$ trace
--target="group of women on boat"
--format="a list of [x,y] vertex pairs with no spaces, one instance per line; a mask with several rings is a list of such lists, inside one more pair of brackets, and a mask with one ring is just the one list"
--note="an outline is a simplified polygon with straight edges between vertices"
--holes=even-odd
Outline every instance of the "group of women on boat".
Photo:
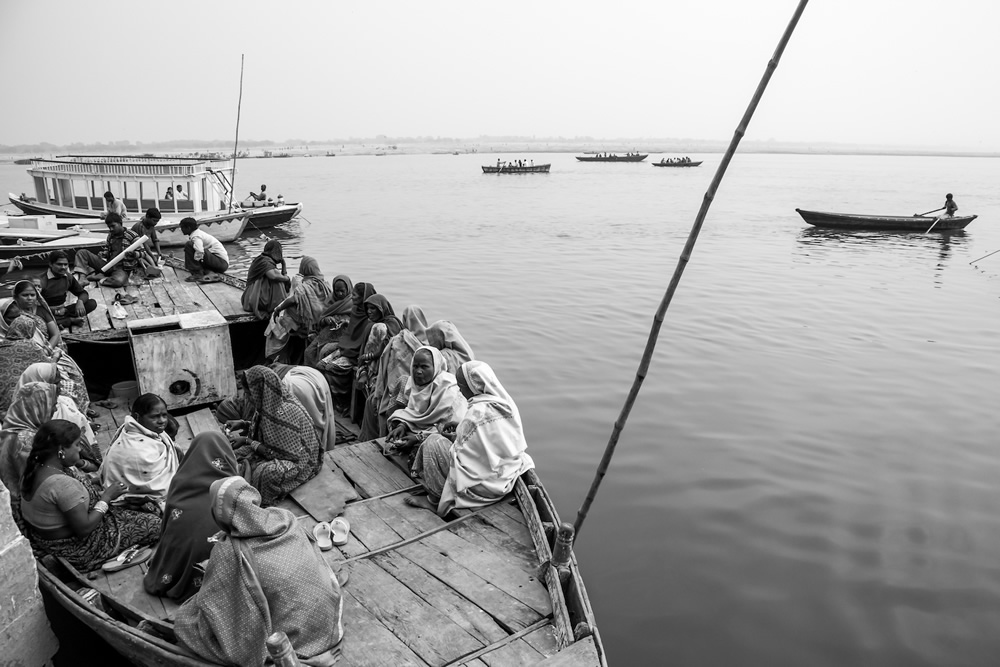
[[149,393],[137,398],[105,453],[100,452],[88,414],[89,400],[78,367],[66,364],[25,300],[6,328],[7,339],[0,348],[0,400],[8,402],[0,438],[0,473],[10,492],[14,516],[38,555],[56,556],[81,571],[124,568],[117,556],[130,547],[133,563],[149,560],[143,584],[148,593],[184,602],[175,615],[174,629],[178,643],[195,654],[225,664],[258,664],[264,660],[263,639],[276,628],[287,632],[300,658],[332,657],[343,635],[341,584],[315,543],[291,512],[276,505],[319,472],[336,439],[335,412],[348,412],[361,423],[363,439],[381,438],[386,455],[402,455],[424,491],[406,499],[409,504],[446,515],[454,509],[486,506],[506,496],[521,473],[532,467],[517,406],[486,362],[475,359],[472,348],[451,321],[430,323],[420,306],[407,306],[398,317],[388,299],[370,284],[339,275],[327,284],[315,259],[302,257],[297,274],[289,279],[280,244],[271,240],[249,270],[244,309],[267,321],[268,363],[242,372],[240,393],[220,403],[215,414],[226,430],[197,433],[183,454],[174,444],[177,426],[161,397]]

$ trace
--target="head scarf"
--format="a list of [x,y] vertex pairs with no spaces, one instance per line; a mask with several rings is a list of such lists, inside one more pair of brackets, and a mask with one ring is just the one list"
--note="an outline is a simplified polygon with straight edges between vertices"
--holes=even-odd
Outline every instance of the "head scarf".
[[115,481],[123,481],[128,485],[130,494],[144,495],[150,500],[159,502],[165,499],[170,483],[179,466],[179,462],[172,439],[166,433],[158,434],[142,425],[130,414],[113,438],[99,472],[105,487]]
[[309,330],[318,324],[332,293],[331,287],[326,282],[318,263],[313,257],[303,256],[299,266],[299,273],[293,280],[291,294],[296,299],[296,309],[294,318],[301,329]]
[[386,297],[380,294],[374,294],[365,301],[365,306],[374,306],[378,311],[377,319],[372,320],[373,323],[380,323],[386,325],[389,336],[393,336],[401,331],[402,325],[396,317],[391,305]]
[[489,365],[481,361],[468,361],[460,367],[474,396],[469,401],[468,411],[456,430],[456,437],[452,447],[453,461],[438,507],[439,514],[445,515],[450,509],[477,507],[494,502],[510,491],[519,475],[534,466],[532,459],[526,452],[526,443],[519,413],[516,406]]
[[34,316],[23,313],[10,323],[7,329],[6,338],[9,340],[37,340],[36,332],[38,331],[38,325]]
[[50,358],[43,349],[33,341],[25,340],[12,340],[0,339],[0,414],[5,413],[9,407],[20,384],[20,380],[25,369],[37,363],[44,364],[50,362]]
[[87,393],[82,374],[71,357],[64,353],[60,358],[59,363],[41,362],[31,364],[23,371],[17,381],[16,389],[30,382],[42,382],[57,385],[59,389],[59,394],[72,400],[81,413],[85,413],[89,405],[89,397]]
[[331,283],[331,287],[335,288],[337,282],[342,282],[346,287],[346,296],[341,299],[337,299],[333,293],[334,289],[331,289],[331,295],[330,300],[322,314],[322,317],[331,317],[335,315],[350,315],[353,308],[352,298],[352,294],[354,287],[348,276],[340,274],[336,276]]
[[392,413],[389,422],[405,422],[412,432],[432,428],[438,423],[461,420],[466,411],[466,402],[457,385],[455,376],[447,371],[445,359],[439,350],[428,346],[421,346],[414,352],[413,359],[422,349],[431,354],[434,374],[430,382],[422,386],[417,386],[413,379],[411,359],[410,376],[406,384],[409,394],[407,406]]
[[17,389],[31,382],[41,382],[51,384],[59,384],[59,375],[57,363],[33,363],[22,372],[17,384]]
[[214,481],[238,474],[238,465],[231,446],[219,431],[205,431],[194,438],[170,484],[167,494],[160,539],[160,547],[154,555],[144,579],[144,587],[149,594],[182,600],[195,592],[202,581],[193,568],[195,564],[209,557],[212,545],[208,540],[218,530],[211,513],[213,498],[209,488]]
[[254,436],[265,445],[273,458],[278,458],[312,468],[313,476],[319,469],[324,453],[317,440],[314,427],[305,410],[274,371],[264,366],[255,366],[245,371],[245,380],[250,404],[257,412]]
[[3,421],[3,430],[14,433],[18,439],[21,462],[20,469],[23,470],[35,434],[42,425],[54,417],[58,399],[58,388],[54,385],[42,382],[32,382],[24,385],[18,389]]
[[446,320],[439,320],[428,327],[426,332],[428,344],[441,350],[447,362],[449,372],[455,374],[463,363],[475,359],[472,349],[453,323]]
[[335,577],[318,549],[292,514],[286,509],[260,507],[261,497],[257,490],[241,477],[230,477],[214,481],[210,486],[211,516],[229,538],[214,546],[201,590],[176,612],[175,631],[180,644],[204,659],[223,664],[250,665],[263,664],[267,655],[264,641],[276,628],[285,631],[300,657],[308,659],[322,656],[316,664],[329,658],[343,636],[341,591]]
[[427,326],[427,319],[420,306],[416,305],[410,305],[403,309],[401,316],[401,321],[403,328],[409,331],[419,340],[424,344],[427,344],[426,330]]
[[304,408],[313,424],[322,449],[329,451],[336,445],[336,432],[332,396],[329,385],[321,372],[308,366],[295,366],[278,363],[272,363],[271,368]]
[[246,281],[248,283],[261,278],[270,270],[277,268],[277,263],[283,261],[283,250],[279,241],[275,239],[271,239],[265,245],[263,250],[260,255],[253,260],[248,270]]
[[355,361],[360,354],[360,349],[365,343],[371,328],[374,323],[369,320],[365,308],[365,302],[376,293],[375,288],[370,283],[360,282],[355,285],[352,294],[357,293],[361,295],[360,303],[352,308],[350,319],[338,341],[339,346],[342,356]]

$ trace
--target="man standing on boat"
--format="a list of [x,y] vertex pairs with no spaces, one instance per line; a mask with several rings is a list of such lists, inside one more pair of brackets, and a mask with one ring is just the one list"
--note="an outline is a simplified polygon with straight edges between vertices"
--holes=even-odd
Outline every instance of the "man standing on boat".
[[105,220],[109,230],[105,249],[99,254],[86,249],[81,249],[76,252],[74,272],[79,274],[86,275],[88,280],[95,281],[101,281],[102,285],[115,288],[127,285],[129,276],[135,269],[138,263],[138,254],[134,251],[127,252],[121,261],[112,268],[110,275],[102,278],[101,269],[109,260],[115,258],[140,237],[136,233],[124,228],[121,216],[116,213],[108,213]]
[[[62,250],[54,250],[48,255],[49,269],[39,277],[40,291],[41,295],[52,311],[59,326],[81,325],[85,316],[96,309],[97,304],[71,272],[67,253]],[[64,306],[69,292],[75,295],[77,300],[71,307]]]
[[214,282],[218,280],[218,276],[213,276],[212,272],[219,273],[225,273],[229,267],[229,261],[228,254],[221,242],[217,239],[199,228],[196,220],[190,216],[182,220],[180,224],[181,231],[189,238],[184,249],[185,267],[191,274],[186,280],[190,282]]
[[119,215],[121,220],[125,220],[128,218],[126,208],[124,204],[121,200],[115,198],[114,194],[110,190],[105,192],[104,197],[106,204],[107,211],[100,215],[101,219],[106,219],[108,215],[113,213]]

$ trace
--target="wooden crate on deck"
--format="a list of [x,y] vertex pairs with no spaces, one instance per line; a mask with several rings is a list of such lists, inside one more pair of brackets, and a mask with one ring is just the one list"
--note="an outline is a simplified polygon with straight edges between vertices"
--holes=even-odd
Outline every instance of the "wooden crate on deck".
[[219,312],[213,310],[128,321],[128,333],[132,349],[136,375],[141,393],[156,393],[164,399],[170,409],[215,402],[236,394],[232,347],[227,321]]

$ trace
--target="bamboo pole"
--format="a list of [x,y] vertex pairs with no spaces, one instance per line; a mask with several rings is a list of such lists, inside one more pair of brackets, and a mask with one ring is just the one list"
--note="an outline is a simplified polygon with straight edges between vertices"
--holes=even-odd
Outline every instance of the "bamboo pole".
[[245,54],[241,54],[241,71],[239,91],[237,120],[236,123],[236,130],[233,155],[233,160],[230,199],[228,212],[231,213],[233,206],[233,199],[236,195],[235,189],[236,163],[238,146],[239,126],[241,108],[243,83],[244,63]]
[[594,479],[583,504],[579,510],[574,526],[577,538],[595,498],[600,485],[608,470],[613,454],[646,375],[664,318],[695,245],[708,211],[730,162],[742,138],[745,134],[750,121],[786,46],[809,0],[800,0],[796,9],[767,65],[764,73],[707,190],[669,284],[657,310],[635,378],[612,432]]

